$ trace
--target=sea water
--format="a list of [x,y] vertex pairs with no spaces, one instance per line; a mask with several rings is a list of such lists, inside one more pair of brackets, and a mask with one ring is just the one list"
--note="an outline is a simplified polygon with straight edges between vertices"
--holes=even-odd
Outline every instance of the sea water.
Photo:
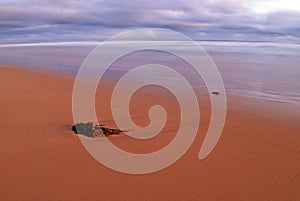
[[[197,41],[196,43],[206,51],[215,63],[222,77],[225,86],[226,92],[254,98],[258,98],[266,100],[294,103],[300,103],[300,44],[265,42],[246,42],[224,41]],[[83,62],[92,50],[98,46],[102,42],[67,42],[65,43],[44,43],[28,44],[0,45],[0,63],[17,65],[23,68],[36,68],[76,75]],[[107,72],[107,76],[121,76],[135,66],[143,65],[149,63],[158,63],[162,65],[166,65],[182,72],[193,84],[205,87],[205,83],[200,79],[194,76],[194,71],[187,66],[184,67],[184,62],[170,54],[152,51],[141,51],[125,57],[114,62]],[[189,47],[185,45],[185,41],[151,41],[157,43],[173,47],[197,57],[193,52],[189,52]],[[123,41],[113,45],[109,51],[113,52],[118,45],[125,46],[129,46],[131,42]],[[160,77],[169,77],[165,74]]]

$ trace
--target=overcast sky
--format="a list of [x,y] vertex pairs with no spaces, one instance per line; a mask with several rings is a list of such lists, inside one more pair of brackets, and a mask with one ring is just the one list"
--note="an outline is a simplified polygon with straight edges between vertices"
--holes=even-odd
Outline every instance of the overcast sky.
[[183,33],[194,39],[203,40],[233,40],[266,41],[295,42],[300,43],[300,1],[296,0],[162,0],[158,1],[154,0],[97,0],[84,1],[68,0],[17,0],[5,1],[0,1],[0,31],[1,43],[11,43],[77,41],[87,41],[102,40],[111,37],[120,32],[137,28],[166,28]]

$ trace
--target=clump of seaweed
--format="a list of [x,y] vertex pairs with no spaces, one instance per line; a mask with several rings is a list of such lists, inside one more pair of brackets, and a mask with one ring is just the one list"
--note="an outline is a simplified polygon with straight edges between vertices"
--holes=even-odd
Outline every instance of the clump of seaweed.
[[212,94],[215,95],[220,95],[221,93],[217,91],[213,91]]
[[79,122],[81,123],[77,123],[72,126],[72,130],[73,130],[75,134],[79,134],[84,135],[88,137],[98,137],[105,136],[107,137],[111,135],[118,135],[123,132],[127,132],[126,131],[112,128],[104,127],[104,124],[96,124],[92,122],[86,122],[88,123]]

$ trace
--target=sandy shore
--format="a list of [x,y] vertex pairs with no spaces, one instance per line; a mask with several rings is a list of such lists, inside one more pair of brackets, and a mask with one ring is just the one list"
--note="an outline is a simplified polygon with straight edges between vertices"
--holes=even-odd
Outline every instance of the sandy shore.
[[[32,72],[19,70],[1,65],[0,70],[1,111],[0,122],[1,127],[0,158],[0,172],[1,176],[0,185],[0,200],[44,200],[140,200],[244,200],[300,200],[300,123],[299,106],[282,103],[277,103],[239,97],[232,95],[228,96],[228,114],[223,134],[218,144],[212,153],[202,161],[198,160],[198,153],[208,126],[210,114],[209,100],[205,92],[197,94],[203,99],[200,105],[201,111],[201,122],[199,132],[195,141],[186,154],[173,165],[166,169],[155,173],[144,175],[129,175],[116,172],[105,167],[92,158],[82,145],[78,137],[72,133],[69,129],[73,122],[71,105],[74,77],[50,73]],[[171,95],[166,93],[160,103],[166,107],[170,118],[162,134],[150,140],[143,142],[124,136],[117,138],[112,138],[113,143],[126,150],[138,153],[142,153],[157,150],[165,145],[173,139],[179,120],[178,104]],[[132,116],[135,122],[143,127],[150,121],[143,117],[147,112],[149,107],[157,100],[152,94],[153,90],[146,90],[133,98]],[[97,96],[97,111],[102,114],[98,119],[108,125],[113,126],[111,115],[108,107],[109,101]],[[100,88],[101,92],[110,95],[112,83],[107,82]]]

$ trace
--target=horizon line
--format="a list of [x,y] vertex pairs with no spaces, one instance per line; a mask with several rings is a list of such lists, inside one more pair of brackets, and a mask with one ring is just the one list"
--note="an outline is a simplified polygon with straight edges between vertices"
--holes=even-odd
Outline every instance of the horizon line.
[[[0,47],[9,47],[28,46],[43,46],[50,45],[48,46],[55,45],[95,45],[100,44],[108,40],[100,40],[98,41],[60,41],[42,42],[38,42],[18,43],[0,43]],[[199,42],[222,42],[226,43],[227,42],[246,43],[263,43],[282,44],[287,44],[300,45],[300,42],[294,42],[274,41],[258,41],[238,40],[206,40],[196,39],[192,41]],[[132,41],[151,42],[157,42],[155,41],[164,42],[176,42],[185,41],[183,40],[121,40],[112,42],[127,42]]]

